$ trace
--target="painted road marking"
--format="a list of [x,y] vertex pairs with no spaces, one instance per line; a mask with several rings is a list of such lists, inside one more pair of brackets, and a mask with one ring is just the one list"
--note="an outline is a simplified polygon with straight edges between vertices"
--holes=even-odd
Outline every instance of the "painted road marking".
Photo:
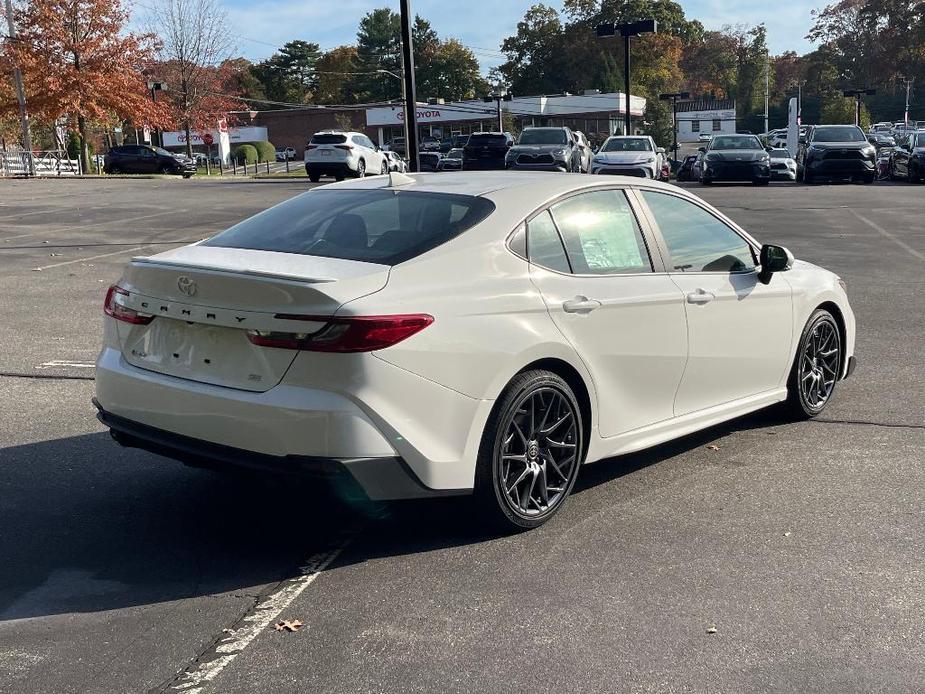
[[94,260],[137,251],[150,247],[151,244],[145,244],[133,248],[125,249],[109,253],[71,260],[40,267],[33,268],[33,271],[41,271],[69,265],[76,263],[86,262]]
[[925,261],[925,254],[924,254],[913,248],[903,241],[884,229],[880,226],[858,213],[853,209],[849,208],[850,212],[860,220],[865,223],[886,238],[892,241],[920,260]]
[[102,227],[115,224],[128,224],[147,219],[168,215],[187,212],[187,209],[176,209],[128,218],[87,224],[80,224],[73,227],[58,227],[51,229],[42,229],[28,233],[4,238],[3,241],[5,242],[29,236],[33,236],[42,235],[50,233],[62,233],[81,232],[85,230]]
[[181,692],[185,694],[201,694],[206,686],[220,674],[264,630],[330,565],[348,544],[353,535],[351,534],[332,550],[313,555],[300,569],[300,575],[286,582],[272,594],[263,600],[229,632],[228,636],[224,638],[191,669],[183,671],[165,692]]
[[92,362],[79,362],[60,360],[52,360],[33,367],[36,369],[63,368],[95,368],[95,364]]

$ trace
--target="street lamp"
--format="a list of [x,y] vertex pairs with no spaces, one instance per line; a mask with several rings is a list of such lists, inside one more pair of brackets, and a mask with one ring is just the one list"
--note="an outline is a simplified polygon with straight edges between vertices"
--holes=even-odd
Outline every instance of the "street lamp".
[[508,90],[502,90],[500,84],[497,89],[491,94],[483,96],[483,101],[487,103],[495,101],[497,106],[498,132],[504,132],[501,103],[503,101],[511,101],[513,96]]
[[403,62],[403,80],[405,92],[404,106],[405,112],[406,140],[407,157],[410,171],[415,172],[420,170],[418,154],[415,75],[411,26],[412,18],[410,0],[400,0],[401,47]]
[[[157,104],[157,99],[156,95],[157,91],[167,91],[167,85],[162,82],[147,81],[147,86],[151,94],[153,103]],[[154,130],[155,136],[152,138],[156,141],[151,144],[157,145],[156,140],[157,130],[156,127]],[[161,131],[161,139],[160,146],[163,147],[163,134]]]
[[843,95],[847,98],[855,97],[856,101],[856,120],[855,125],[860,127],[861,117],[861,103],[862,105],[861,97],[865,95],[869,95],[871,96],[876,94],[876,89],[864,88],[860,88],[856,89],[843,90]]
[[655,33],[657,29],[657,22],[654,18],[640,21],[620,24],[608,23],[598,25],[596,29],[598,38],[604,38],[615,37],[618,31],[624,40],[625,94],[625,101],[626,105],[624,121],[624,134],[629,136],[631,127],[630,104],[630,76],[631,70],[630,43],[631,37],[647,33]]
[[674,93],[664,93],[659,95],[659,100],[669,100],[672,102],[673,124],[673,144],[672,148],[674,152],[674,157],[675,161],[678,161],[678,149],[677,126],[677,103],[678,99],[686,100],[690,98],[690,92],[676,92]]
[[[386,74],[398,79],[401,84],[401,98],[404,108],[404,103],[406,102],[405,83],[403,76],[385,69],[377,69],[376,73]],[[409,143],[408,136],[408,125],[407,118],[403,119],[406,151],[406,155],[407,157]]]

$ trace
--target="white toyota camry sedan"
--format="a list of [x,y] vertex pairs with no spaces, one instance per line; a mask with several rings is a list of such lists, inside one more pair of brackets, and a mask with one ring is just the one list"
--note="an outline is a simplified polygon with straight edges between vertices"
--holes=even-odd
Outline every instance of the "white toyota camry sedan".
[[372,500],[473,493],[484,517],[514,529],[536,527],[561,509],[583,464],[648,447],[779,402],[799,419],[819,414],[854,367],[855,320],[841,278],[774,245],[762,245],[731,220],[692,194],[673,186],[639,179],[504,172],[376,176],[313,189],[195,244],[131,261],[105,298],[104,344],[97,365],[95,405],[117,442],[204,467],[242,466],[353,480]]

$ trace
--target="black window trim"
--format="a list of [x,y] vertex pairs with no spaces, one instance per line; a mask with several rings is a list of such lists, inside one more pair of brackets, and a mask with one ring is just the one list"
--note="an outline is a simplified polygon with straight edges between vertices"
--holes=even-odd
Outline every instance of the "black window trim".
[[[688,276],[701,275],[718,275],[722,276],[756,274],[760,273],[760,244],[730,219],[721,214],[709,209],[697,199],[678,194],[674,191],[651,187],[640,187],[635,188],[640,206],[643,210],[651,227],[654,236],[656,237],[659,249],[666,260],[665,267],[667,274]],[[751,269],[736,271],[694,271],[684,272],[675,270],[671,262],[671,253],[652,212],[642,195],[643,191],[667,195],[678,198],[696,206],[722,223],[742,239],[751,250],[754,265]]]
[[[529,214],[516,224],[505,240],[505,246],[509,252],[530,264],[550,272],[564,276],[580,278],[607,278],[632,277],[668,274],[663,251],[658,244],[662,241],[655,233],[647,218],[643,216],[645,211],[639,204],[635,194],[635,186],[606,184],[569,191],[551,199]],[[560,230],[554,216],[551,212],[551,208],[568,199],[583,194],[611,190],[622,191],[625,195],[631,211],[635,219],[650,261],[650,270],[645,272],[616,273],[604,274],[596,273],[588,274],[570,273],[566,274],[531,262],[529,258],[517,253],[511,246],[511,242],[523,225],[525,232],[525,249],[529,249],[529,222],[544,212],[548,212],[558,234],[570,268],[572,264]]]

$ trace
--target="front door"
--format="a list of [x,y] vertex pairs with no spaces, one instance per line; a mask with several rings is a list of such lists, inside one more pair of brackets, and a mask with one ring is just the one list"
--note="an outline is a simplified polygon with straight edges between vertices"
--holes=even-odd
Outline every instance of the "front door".
[[578,194],[552,206],[530,220],[527,226],[527,248],[531,266],[531,277],[544,298],[553,321],[584,362],[592,376],[597,394],[600,436],[612,436],[673,417],[674,398],[687,356],[687,335],[682,293],[666,273],[655,273],[647,245],[623,190],[611,189]]
[[689,357],[675,401],[675,415],[682,415],[776,389],[784,384],[792,346],[792,288],[782,273],[776,273],[766,285],[758,277],[754,250],[747,240],[731,226],[704,208],[685,198],[668,193],[643,190],[641,194],[667,247],[670,277],[684,295],[688,329]]

